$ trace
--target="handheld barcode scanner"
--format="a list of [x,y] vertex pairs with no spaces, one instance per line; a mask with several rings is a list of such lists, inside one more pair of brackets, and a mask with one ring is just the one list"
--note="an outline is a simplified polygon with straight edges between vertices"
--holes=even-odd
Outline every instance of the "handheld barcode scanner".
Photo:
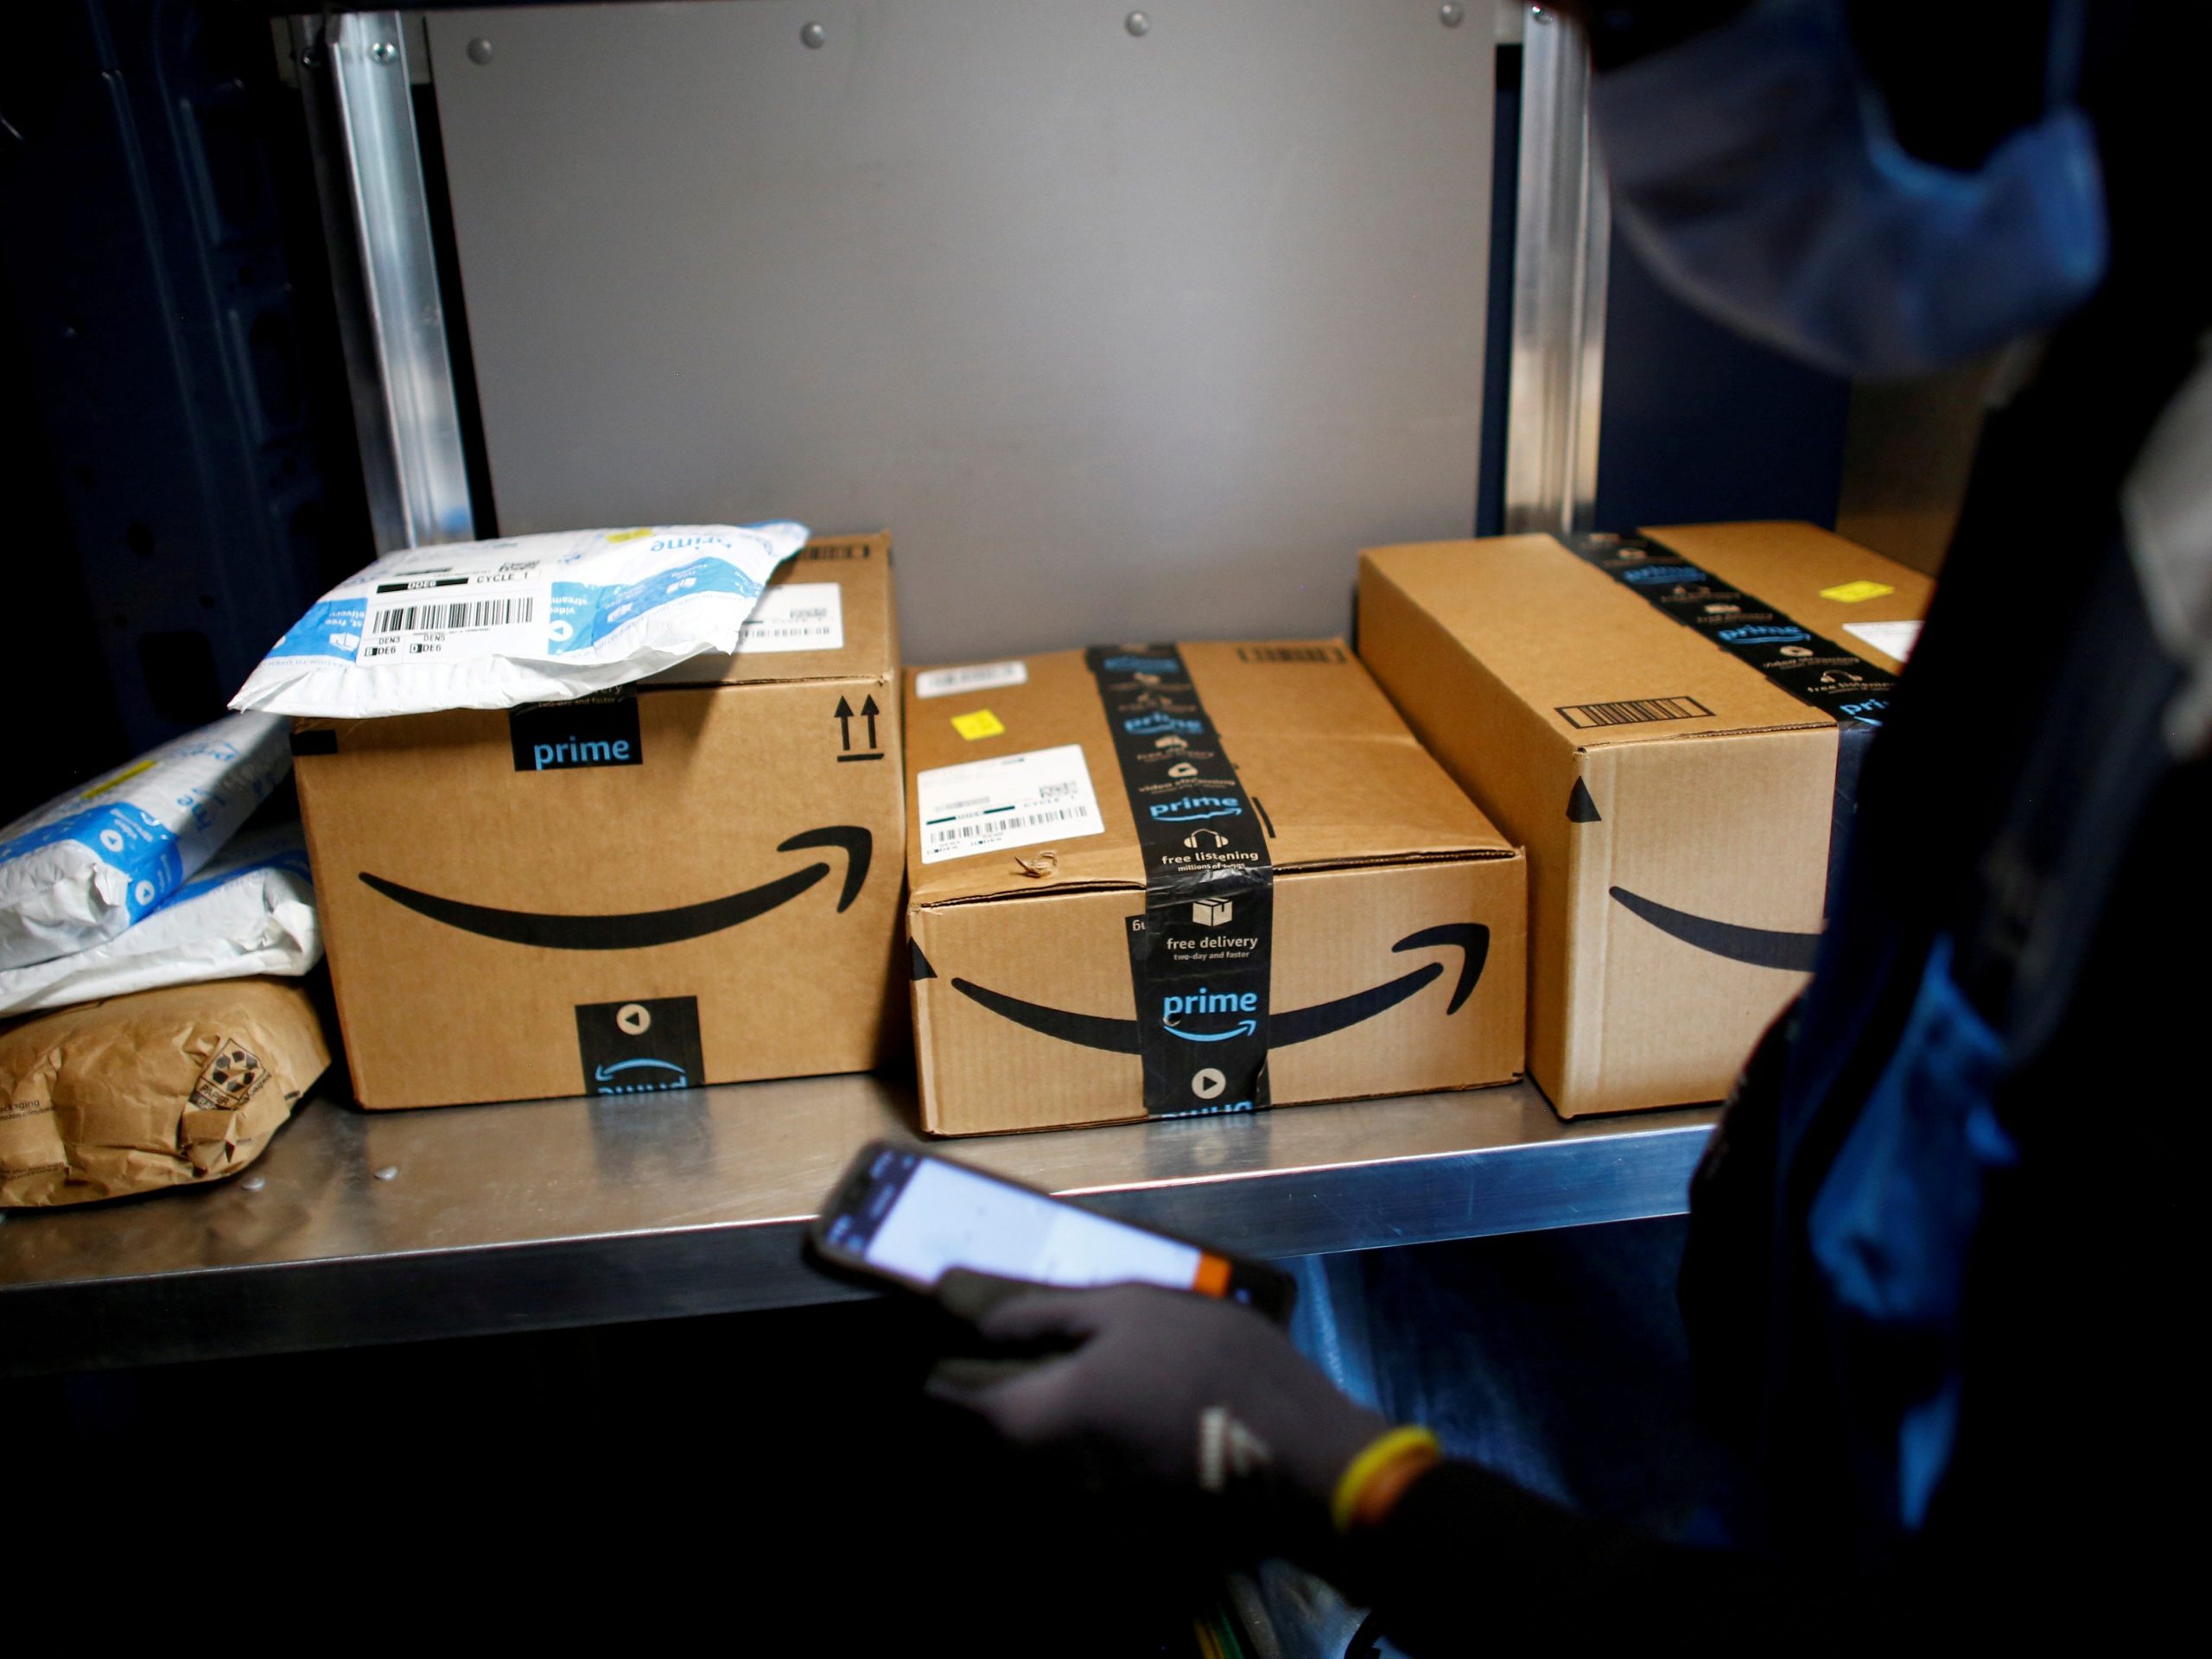
[[810,1259],[839,1276],[934,1296],[946,1273],[957,1269],[1000,1280],[1069,1288],[1135,1281],[1243,1303],[1281,1323],[1288,1319],[1296,1287],[1287,1275],[1267,1264],[1125,1222],[917,1147],[876,1141],[863,1148],[837,1184],[806,1236]]

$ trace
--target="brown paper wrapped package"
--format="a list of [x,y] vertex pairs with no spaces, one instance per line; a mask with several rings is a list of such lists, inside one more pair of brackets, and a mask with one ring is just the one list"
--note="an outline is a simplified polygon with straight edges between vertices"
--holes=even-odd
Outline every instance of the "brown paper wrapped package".
[[329,1062],[329,1052],[315,1006],[298,985],[270,978],[166,988],[60,1010],[0,1031],[0,1206],[50,1206],[96,1200],[226,1176],[251,1163]]

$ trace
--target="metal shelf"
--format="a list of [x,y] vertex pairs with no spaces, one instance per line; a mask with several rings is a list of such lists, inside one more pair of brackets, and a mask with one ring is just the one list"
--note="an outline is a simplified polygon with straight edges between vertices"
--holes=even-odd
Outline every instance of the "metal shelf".
[[[911,1084],[866,1075],[728,1086],[646,1099],[576,1099],[393,1114],[364,1113],[334,1097],[311,1100],[246,1176],[212,1187],[81,1210],[10,1212],[0,1230],[0,1374],[36,1373],[750,1310],[842,1299],[854,1293],[813,1273],[798,1255],[803,1228],[855,1148],[873,1137],[915,1138]],[[1058,1192],[1083,1194],[1109,1211],[1267,1257],[1348,1250],[1676,1213],[1716,1113],[1711,1107],[1563,1124],[1533,1087],[1522,1086],[942,1143],[951,1154]]]

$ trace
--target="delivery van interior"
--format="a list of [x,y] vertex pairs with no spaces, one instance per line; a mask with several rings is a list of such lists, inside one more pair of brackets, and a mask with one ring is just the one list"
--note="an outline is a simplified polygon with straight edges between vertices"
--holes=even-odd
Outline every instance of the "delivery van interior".
[[1891,9],[1866,0],[584,0],[378,10],[247,0],[48,0],[13,19],[0,63],[0,368],[18,694],[0,827],[0,1409],[17,1541],[7,1633],[23,1644],[128,1607],[274,1635],[346,1609],[378,1634],[709,1643],[741,1653],[1423,1657],[1528,1642],[1838,1650],[2075,1630],[2129,1644],[2178,1615],[2187,1529],[2149,1497],[2189,1422],[2181,1285],[2195,1056],[2212,657],[2212,292],[2171,228],[2208,174],[2191,110],[2207,20],[2158,0]]

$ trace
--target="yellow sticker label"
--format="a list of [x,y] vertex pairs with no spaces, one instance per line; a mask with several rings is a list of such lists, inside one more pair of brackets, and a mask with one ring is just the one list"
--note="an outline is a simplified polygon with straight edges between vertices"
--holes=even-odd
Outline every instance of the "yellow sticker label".
[[632,529],[608,534],[606,539],[609,544],[626,543],[653,535],[656,531],[652,526]]
[[1820,597],[1843,603],[1853,603],[1891,594],[1897,591],[1893,586],[1873,581],[1861,579],[1820,590]]
[[79,796],[79,800],[91,800],[146,772],[155,765],[154,760],[150,758],[142,760]]
[[991,710],[985,709],[951,717],[950,723],[965,740],[972,741],[1004,734],[1007,728]]

